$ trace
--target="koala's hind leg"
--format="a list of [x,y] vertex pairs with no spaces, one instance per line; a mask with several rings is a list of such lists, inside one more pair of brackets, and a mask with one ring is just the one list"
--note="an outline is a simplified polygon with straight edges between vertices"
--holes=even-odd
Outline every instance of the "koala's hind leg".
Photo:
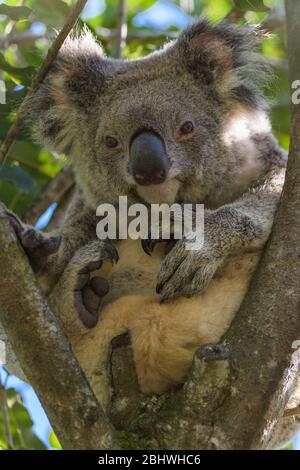
[[107,260],[112,262],[118,260],[118,256],[116,248],[109,242],[96,240],[86,245],[77,251],[69,263],[49,297],[50,302],[57,314],[61,322],[68,337],[73,340],[87,333],[87,328],[91,328],[95,326],[98,320],[98,312],[102,298],[107,294],[109,287],[107,280],[102,277],[93,277],[93,274],[101,267],[103,262]]
[[119,299],[106,307],[102,310],[98,324],[93,329],[88,330],[86,334],[75,340],[73,347],[78,360],[85,373],[89,380],[95,394],[101,403],[104,409],[108,407],[111,395],[111,380],[109,368],[109,357],[111,350],[111,343],[114,338],[124,333],[129,331],[135,319],[140,314],[140,309],[144,303],[144,298],[140,296],[128,296]]

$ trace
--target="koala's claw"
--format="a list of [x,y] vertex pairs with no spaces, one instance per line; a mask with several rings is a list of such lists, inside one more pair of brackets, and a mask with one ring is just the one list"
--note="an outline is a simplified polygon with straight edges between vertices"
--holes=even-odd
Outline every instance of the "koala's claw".
[[144,251],[147,255],[151,256],[157,243],[160,241],[158,240],[148,238],[150,239],[142,239],[141,244]]
[[50,235],[39,231],[31,227],[22,224],[22,222],[12,213],[8,211],[8,218],[29,260],[34,271],[39,270],[44,265],[45,261],[48,256],[57,252],[61,243],[62,237],[59,235]]
[[22,245],[26,252],[31,251],[40,250],[40,255],[44,255],[46,256],[51,254],[56,253],[59,248],[62,238],[60,235],[46,237],[41,233],[32,228],[25,230],[20,234],[20,240]]
[[176,242],[177,240],[176,241],[172,235],[169,240],[163,239],[153,239],[149,238],[145,239],[142,239],[141,244],[144,251],[147,255],[151,256],[157,244],[162,242],[166,243],[166,254],[169,252]]
[[208,245],[199,251],[189,251],[185,249],[185,244],[184,240],[180,240],[166,257],[163,261],[157,279],[156,292],[160,295],[162,302],[180,296],[189,297],[200,294],[207,288],[215,273],[218,268],[225,258],[219,255],[216,250]]
[[103,249],[102,257],[101,258],[102,260],[106,259],[111,261],[112,263],[116,263],[119,261],[119,257],[118,252],[114,245],[108,244],[107,243]]
[[195,354],[199,359],[204,359],[208,361],[217,360],[225,360],[229,358],[229,351],[221,344],[216,344],[210,343],[204,345],[199,348],[198,349]]

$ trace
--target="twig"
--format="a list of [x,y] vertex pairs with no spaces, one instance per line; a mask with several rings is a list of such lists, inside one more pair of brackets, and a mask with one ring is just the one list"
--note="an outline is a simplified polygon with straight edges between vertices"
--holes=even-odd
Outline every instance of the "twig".
[[3,419],[5,435],[8,450],[12,450],[14,448],[13,444],[13,440],[10,427],[9,417],[8,413],[6,395],[5,388],[0,383],[0,403]]
[[33,203],[26,211],[23,215],[23,220],[30,224],[34,224],[37,220],[48,208],[53,202],[59,202],[63,197],[75,183],[74,174],[71,166],[68,165],[61,170],[42,190],[37,197]]
[[119,0],[118,13],[118,18],[117,37],[116,58],[120,58],[125,45],[127,34],[126,14],[125,9],[125,0]]
[[300,415],[300,405],[296,405],[298,406],[291,408],[287,408],[284,412],[284,417],[288,417]]
[[264,62],[269,66],[276,71],[281,72],[287,73],[288,71],[288,61],[286,60],[275,59],[271,57],[264,56]]
[[267,17],[262,23],[262,29],[268,32],[272,32],[276,31],[285,25],[286,18],[284,8],[279,6],[273,7],[270,13]]
[[65,215],[76,191],[76,185],[74,184],[73,186],[69,188],[69,190],[64,193],[60,200],[57,208],[56,208],[50,221],[46,228],[47,231],[52,231],[60,228]]
[[238,8],[232,8],[232,10],[228,13],[226,17],[225,16],[226,21],[231,22],[233,23],[238,21],[243,18],[244,18],[245,13],[246,12]]
[[[15,30],[17,22],[17,20],[13,20],[9,21],[4,31],[4,37],[5,39],[3,43],[2,48],[6,49],[8,47],[10,38],[11,38]],[[20,4],[22,7],[25,3],[25,0],[22,0]]]
[[[179,33],[175,31],[162,30],[158,29],[157,30],[147,29],[141,29],[137,30],[128,30],[126,40],[128,42],[136,40],[151,40],[162,37],[177,38]],[[16,32],[8,39],[8,45],[14,44],[24,46],[29,46],[41,39],[46,39],[51,40],[55,38],[55,33],[51,31],[41,34],[35,34],[30,31],[24,31],[20,32]],[[118,30],[101,27],[95,29],[100,40],[111,43],[115,43],[118,37]],[[2,48],[6,40],[5,35],[0,35],[0,48]]]
[[33,81],[29,90],[25,98],[20,107],[15,121],[10,128],[6,136],[0,149],[0,167],[4,163],[7,156],[21,128],[27,112],[27,102],[32,97],[47,74],[61,47],[64,41],[75,24],[83,8],[87,2],[87,0],[78,0],[74,8],[70,14],[65,24],[49,49],[47,55],[42,64],[36,76]]

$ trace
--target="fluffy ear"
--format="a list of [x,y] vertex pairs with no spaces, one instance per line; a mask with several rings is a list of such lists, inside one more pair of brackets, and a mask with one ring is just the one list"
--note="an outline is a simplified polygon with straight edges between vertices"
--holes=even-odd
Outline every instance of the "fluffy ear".
[[211,25],[205,17],[185,30],[178,38],[176,45],[187,69],[197,78],[202,80],[206,85],[215,85],[218,93],[224,98],[235,98],[255,107],[262,101],[262,97],[257,86],[266,75],[267,69],[262,57],[256,51],[257,46],[263,38],[263,33],[252,27],[239,27],[223,22],[216,25]]
[[28,121],[33,130],[34,137],[59,153],[69,154],[73,145],[89,117],[89,112],[95,104],[96,99],[103,86],[106,66],[107,62],[101,47],[95,40],[91,33],[85,30],[82,34],[71,36],[65,41],[51,70],[35,95],[29,103],[29,112]]

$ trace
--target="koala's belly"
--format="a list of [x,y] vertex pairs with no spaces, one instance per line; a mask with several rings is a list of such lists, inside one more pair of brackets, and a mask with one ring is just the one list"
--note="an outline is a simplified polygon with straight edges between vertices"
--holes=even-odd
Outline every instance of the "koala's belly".
[[[140,240],[125,240],[118,242],[117,247],[120,259],[118,263],[112,267],[110,263],[106,263],[97,274],[102,276],[109,280],[110,289],[100,309],[123,297],[135,295],[156,301],[159,305],[159,297],[156,293],[156,289],[157,275],[163,259],[165,255],[165,244],[161,243],[156,246],[152,256],[147,255],[142,248]],[[242,291],[247,289],[251,276],[254,271],[261,253],[257,253],[246,253],[242,255],[237,255],[229,257],[226,263],[217,272],[207,290],[208,294],[212,291],[212,302],[218,305],[217,299],[224,299],[224,303],[229,295],[233,297],[235,291],[239,298]],[[203,306],[203,295],[195,296],[192,300],[184,298],[177,299],[181,304],[186,302],[189,306],[191,302],[194,307],[198,304]]]
[[140,389],[146,393],[163,393],[172,386],[183,382],[192,363],[194,353],[199,346],[209,343],[216,343],[227,330],[247,291],[253,273],[260,257],[260,252],[245,254],[228,258],[227,262],[216,274],[203,294],[189,298],[181,297],[161,304],[159,298],[155,293],[156,276],[164,255],[163,246],[157,250],[152,257],[147,256],[140,247],[139,242],[122,242],[119,248],[120,262],[114,268],[106,267],[98,273],[108,278],[111,290],[106,299],[105,306],[101,306],[100,320],[94,332],[97,343],[107,349],[112,338],[128,331],[130,332],[134,358]]
[[97,275],[100,275],[109,280],[110,289],[102,304],[102,307],[126,295],[141,295],[147,297],[153,297],[159,299],[155,291],[157,274],[164,256],[164,244],[161,243],[157,245],[152,256],[147,255],[142,248],[140,240],[121,240],[117,245],[119,256],[119,262],[112,267],[110,263],[105,263],[103,267],[98,271]]

